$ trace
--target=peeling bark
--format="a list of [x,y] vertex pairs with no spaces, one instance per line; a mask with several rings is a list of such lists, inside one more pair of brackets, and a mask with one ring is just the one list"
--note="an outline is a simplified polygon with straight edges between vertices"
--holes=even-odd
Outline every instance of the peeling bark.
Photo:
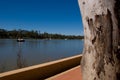
[[84,34],[85,38],[84,45],[84,51],[82,60],[81,64],[83,77],[83,80],[119,80],[120,78],[120,0],[78,0],[79,2],[84,28]]

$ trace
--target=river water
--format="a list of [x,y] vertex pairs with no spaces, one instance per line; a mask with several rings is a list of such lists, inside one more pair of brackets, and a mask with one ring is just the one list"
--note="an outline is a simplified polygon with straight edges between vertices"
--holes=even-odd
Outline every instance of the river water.
[[51,61],[61,59],[63,58],[72,56],[77,55],[82,53],[83,47],[83,41],[81,40],[40,40],[30,39],[26,39],[25,42],[18,42],[14,39],[0,39],[0,73],[7,71],[13,70],[16,69],[25,67],[34,65],[42,63]]

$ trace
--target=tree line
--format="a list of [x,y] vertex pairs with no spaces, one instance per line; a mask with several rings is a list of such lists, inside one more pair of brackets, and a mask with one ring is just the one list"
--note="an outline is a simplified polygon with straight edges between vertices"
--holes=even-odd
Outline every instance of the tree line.
[[41,31],[30,30],[32,31],[26,30],[20,30],[22,29],[14,30],[10,30],[0,29],[0,39],[6,39],[4,38],[13,39],[21,38],[30,39],[82,39],[85,37],[83,36],[78,35],[80,36],[70,35],[54,34],[51,34],[46,32],[42,33],[39,32]]

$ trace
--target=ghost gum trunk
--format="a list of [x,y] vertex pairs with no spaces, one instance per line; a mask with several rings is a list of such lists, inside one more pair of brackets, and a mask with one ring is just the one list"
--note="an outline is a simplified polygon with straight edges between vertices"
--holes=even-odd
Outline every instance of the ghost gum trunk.
[[82,16],[83,23],[84,29],[84,34],[85,38],[84,45],[84,49],[83,56],[81,64],[82,68],[82,74],[83,80],[120,80],[120,0],[78,0]]

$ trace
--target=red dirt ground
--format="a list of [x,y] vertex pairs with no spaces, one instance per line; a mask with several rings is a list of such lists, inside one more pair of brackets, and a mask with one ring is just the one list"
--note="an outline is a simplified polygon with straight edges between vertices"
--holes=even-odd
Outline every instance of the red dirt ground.
[[78,67],[74,69],[63,74],[58,76],[51,80],[82,80],[81,70],[80,67]]

